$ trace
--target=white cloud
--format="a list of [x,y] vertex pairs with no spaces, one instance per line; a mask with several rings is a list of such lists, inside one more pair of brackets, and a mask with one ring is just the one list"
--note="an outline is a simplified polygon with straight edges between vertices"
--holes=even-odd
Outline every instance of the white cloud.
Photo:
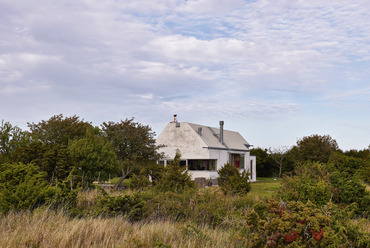
[[39,102],[49,102],[48,113],[80,111],[97,120],[94,114],[102,117],[129,115],[156,119],[173,111],[183,111],[186,118],[200,119],[209,113],[229,118],[282,120],[288,116],[301,115],[308,105],[313,104],[322,111],[334,104],[346,104],[347,109],[362,109],[369,103],[368,88],[370,53],[370,6],[367,0],[351,1],[339,0],[318,1],[258,0],[252,1],[192,0],[118,1],[112,0],[102,1],[92,0],[72,1],[56,0],[51,2],[43,0],[29,1],[14,0],[0,2],[0,82],[1,106],[17,106],[17,109],[0,109],[5,116],[22,115],[22,111],[34,112],[36,107],[43,106]]

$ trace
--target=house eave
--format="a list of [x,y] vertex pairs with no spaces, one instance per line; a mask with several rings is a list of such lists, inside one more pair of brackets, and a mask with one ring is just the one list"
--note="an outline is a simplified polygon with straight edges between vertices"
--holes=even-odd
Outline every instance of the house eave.
[[222,147],[204,147],[202,148],[217,150],[223,150],[230,151],[245,152],[249,152],[249,150],[243,149],[237,149]]

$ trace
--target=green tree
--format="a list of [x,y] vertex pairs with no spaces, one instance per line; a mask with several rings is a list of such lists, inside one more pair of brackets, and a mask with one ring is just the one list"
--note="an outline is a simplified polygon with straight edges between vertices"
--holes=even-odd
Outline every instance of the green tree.
[[218,184],[221,188],[225,195],[229,193],[234,194],[247,194],[250,190],[251,188],[249,179],[249,175],[248,173],[244,171],[240,173],[239,169],[229,163],[226,163],[218,172],[219,176],[218,180]]
[[286,159],[288,151],[289,151],[288,147],[278,147],[280,148],[269,149],[269,154],[271,158],[273,161],[273,166],[278,169],[278,177],[280,178],[282,174],[285,163],[284,163]]
[[24,146],[22,146],[17,149],[15,161],[25,163],[32,163],[38,166],[40,170],[46,172],[45,179],[50,183],[54,183],[65,180],[68,176],[70,172],[72,167],[69,156],[68,147],[64,145],[48,143],[43,143],[39,141],[35,140]]
[[111,144],[106,137],[95,134],[91,131],[87,131],[86,137],[81,139],[70,142],[68,149],[71,158],[71,162],[73,167],[72,171],[73,175],[78,177],[78,181],[82,187],[87,187],[95,180],[104,180],[108,178],[109,174],[114,172],[117,167],[118,162],[117,157],[113,149]]
[[323,163],[327,163],[331,154],[334,152],[339,150],[337,142],[332,138],[328,135],[320,135],[314,134],[316,135],[306,136],[301,139],[297,140],[296,151],[296,161],[299,162],[314,161]]
[[266,148],[265,149],[257,147],[257,148],[250,149],[250,155],[256,156],[256,165],[257,175],[260,177],[272,177],[276,172],[276,170],[273,166],[273,161]]
[[48,198],[53,194],[53,190],[44,179],[45,175],[45,172],[41,172],[37,166],[32,164],[14,163],[5,163],[0,166],[0,211],[7,212],[11,210],[32,209],[45,203]]
[[181,192],[187,189],[192,189],[196,187],[194,182],[192,181],[187,169],[185,166],[180,166],[180,162],[181,154],[179,150],[177,150],[173,162],[168,164],[164,169],[163,173],[161,177],[158,181],[156,187],[159,190],[167,192],[167,191],[174,192]]
[[20,148],[17,152],[17,156],[16,160],[25,163],[33,163],[39,166],[41,170],[47,173],[46,177],[50,183],[60,182],[66,180],[72,169],[71,159],[69,155],[68,146],[71,141],[80,139],[85,137],[87,131],[94,129],[90,123],[86,122],[75,115],[71,117],[65,117],[61,114],[53,116],[46,121],[43,120],[38,123],[28,123],[28,127],[30,128],[30,133],[32,137],[32,142]]
[[35,139],[43,143],[47,143],[56,144],[67,146],[70,140],[84,138],[88,129],[93,129],[93,127],[90,123],[80,119],[79,117],[75,115],[71,117],[64,117],[62,114],[52,116],[49,120],[45,121],[43,120],[37,124],[33,123],[27,123],[34,138]]
[[30,142],[30,138],[27,132],[22,131],[19,127],[15,126],[14,126],[9,122],[5,122],[3,119],[0,126],[0,164],[6,162],[11,162],[16,156],[14,155],[17,150],[18,149],[23,146],[29,143]]
[[144,167],[153,162],[157,161],[160,157],[160,155],[157,151],[159,147],[155,142],[155,134],[148,125],[146,126],[136,122],[132,118],[116,123],[112,122],[104,123],[102,125],[102,129],[106,136],[110,141],[117,155],[119,162],[119,166],[121,177],[115,187],[117,189],[121,182],[135,170]]

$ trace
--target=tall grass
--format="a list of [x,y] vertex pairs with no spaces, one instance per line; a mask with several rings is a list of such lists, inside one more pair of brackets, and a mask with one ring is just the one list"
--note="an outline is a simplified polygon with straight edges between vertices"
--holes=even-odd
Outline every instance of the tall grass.
[[62,211],[56,212],[43,208],[33,212],[27,211],[15,213],[10,213],[2,217],[0,221],[0,247],[240,247],[240,240],[234,235],[233,231],[219,228],[211,228],[207,226],[195,226],[191,224],[183,224],[166,221],[131,223],[121,216],[113,218],[70,218]]

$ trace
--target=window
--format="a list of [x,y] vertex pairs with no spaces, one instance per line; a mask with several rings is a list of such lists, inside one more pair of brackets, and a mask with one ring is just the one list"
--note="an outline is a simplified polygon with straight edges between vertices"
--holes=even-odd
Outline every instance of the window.
[[212,171],[216,170],[216,160],[188,160],[188,166],[189,170],[203,170]]
[[245,156],[244,154],[230,154],[230,164],[235,166],[236,167],[240,169],[244,169],[245,165],[244,166]]

